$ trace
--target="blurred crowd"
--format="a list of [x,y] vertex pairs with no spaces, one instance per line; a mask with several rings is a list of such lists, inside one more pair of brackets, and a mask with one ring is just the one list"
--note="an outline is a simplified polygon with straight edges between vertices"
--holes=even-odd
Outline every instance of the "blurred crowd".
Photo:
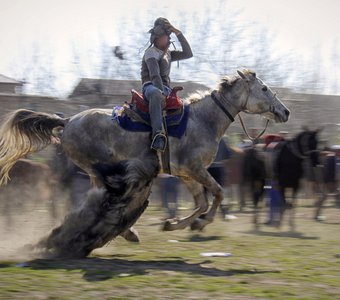
[[[267,207],[267,224],[274,220],[282,205],[277,181],[273,180],[273,167],[275,156],[275,148],[280,143],[292,138],[289,132],[282,131],[277,134],[265,135],[258,140],[252,141],[244,134],[237,134],[232,138],[224,137],[219,145],[214,162],[209,166],[208,171],[224,189],[224,199],[220,208],[220,215],[225,219],[229,219],[239,212],[253,210],[254,206],[251,183],[247,177],[248,165],[246,154],[248,150],[255,149],[257,157],[261,157],[266,171],[261,174],[257,174],[258,178],[263,178],[265,191],[262,196],[262,206]],[[315,209],[314,218],[321,221],[324,217],[321,213],[326,200],[330,199],[329,205],[335,205],[340,207],[340,192],[339,188],[340,174],[340,145],[328,145],[327,141],[320,140],[318,145],[319,161],[318,165],[313,168],[307,158],[303,163],[303,175],[298,193],[298,204],[302,202],[307,205],[313,205]],[[192,197],[178,178],[168,175],[159,175],[156,185],[157,191],[153,197],[161,200],[160,204],[164,212],[164,219],[179,216],[181,208],[185,209],[192,208]],[[213,200],[211,195],[207,194],[209,201]]]
[[[0,200],[2,206],[1,213],[5,218],[7,225],[13,223],[11,210],[23,209],[30,198],[32,203],[48,202],[51,216],[54,220],[63,217],[67,212],[80,206],[87,192],[91,187],[91,182],[89,176],[72,162],[63,152],[62,148],[58,145],[53,147],[51,157],[47,163],[26,159],[20,160],[10,173],[12,179],[6,187],[1,187]],[[281,142],[291,138],[288,132],[281,132],[273,135],[265,135],[260,139],[253,141],[249,140],[245,134],[238,134],[230,138],[226,136],[220,142],[215,159],[207,170],[224,189],[224,198],[220,207],[220,216],[224,219],[229,219],[240,212],[250,210],[254,208],[251,182],[247,179],[247,168],[246,154],[249,149],[255,149],[259,156],[264,158],[264,164],[268,170],[272,167],[273,154],[275,146]],[[328,202],[340,207],[339,191],[340,169],[340,145],[328,145],[326,141],[320,141],[318,151],[319,149],[320,158],[318,166],[312,170],[308,161],[304,165],[304,174],[299,192],[298,199],[315,206],[315,219],[323,220],[322,209],[327,199],[334,202]],[[160,174],[155,181],[151,198],[151,205],[158,205],[163,212],[161,219],[172,219],[181,216],[181,210],[192,209],[194,204],[192,196],[186,189],[180,179],[168,174]],[[262,196],[262,203],[267,209],[269,222],[274,219],[280,205],[280,197],[275,181],[269,180],[270,172],[262,175],[258,174],[265,183],[265,192]],[[206,189],[205,194],[211,203],[213,197]],[[64,204],[61,212],[60,203]]]

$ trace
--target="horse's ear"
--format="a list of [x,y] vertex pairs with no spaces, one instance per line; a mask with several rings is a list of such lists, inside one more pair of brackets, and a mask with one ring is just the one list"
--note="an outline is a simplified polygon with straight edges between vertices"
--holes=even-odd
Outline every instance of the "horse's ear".
[[238,70],[237,69],[237,73],[241,76],[240,77],[248,81],[254,80],[256,77],[256,73],[248,69],[243,69],[242,71]]
[[238,70],[237,71],[237,72],[240,76],[242,79],[247,79],[245,75],[242,71]]
[[324,128],[323,126],[319,126],[315,131],[317,134],[321,132]]
[[309,129],[307,125],[302,125],[301,127],[302,131],[309,131]]

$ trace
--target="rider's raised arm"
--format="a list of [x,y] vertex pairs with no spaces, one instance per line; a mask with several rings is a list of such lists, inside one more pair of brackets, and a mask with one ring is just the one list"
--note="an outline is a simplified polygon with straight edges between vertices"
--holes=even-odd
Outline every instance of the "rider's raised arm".
[[182,51],[176,50],[171,51],[171,61],[175,61],[191,58],[193,55],[191,48],[188,42],[184,36],[182,32],[179,31],[176,35],[181,45],[182,49]]

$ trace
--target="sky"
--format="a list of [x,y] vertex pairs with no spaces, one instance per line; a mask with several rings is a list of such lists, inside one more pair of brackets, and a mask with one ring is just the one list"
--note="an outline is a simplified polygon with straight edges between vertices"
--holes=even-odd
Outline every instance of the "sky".
[[[122,34],[122,24],[134,29],[137,33],[144,33],[147,40],[147,30],[151,27],[153,20],[159,16],[165,16],[180,29],[185,28],[188,38],[195,33],[195,28],[190,27],[190,20],[206,18],[206,11],[210,6],[219,5],[221,14],[217,16],[218,22],[223,22],[224,15],[229,16],[226,12],[239,11],[237,15],[237,23],[255,23],[268,31],[272,38],[272,44],[276,52],[285,55],[296,54],[311,64],[314,53],[319,50],[322,60],[321,66],[329,85],[325,85],[325,93],[330,91],[331,81],[340,79],[340,69],[339,54],[335,62],[333,52],[340,53],[340,19],[338,15],[340,11],[340,0],[326,0],[320,1],[308,0],[231,0],[227,1],[215,0],[171,0],[165,1],[145,0],[141,1],[125,0],[121,1],[113,0],[61,0],[57,1],[45,0],[0,0],[0,73],[11,77],[20,75],[21,68],[25,67],[34,54],[47,57],[52,62],[61,91],[66,91],[74,85],[76,80],[72,74],[72,48],[87,50],[101,39],[112,45],[118,45]],[[131,16],[136,16],[145,21],[145,25],[142,29]],[[331,93],[340,94],[340,84],[337,89]],[[182,20],[187,20],[186,24],[181,24]]]

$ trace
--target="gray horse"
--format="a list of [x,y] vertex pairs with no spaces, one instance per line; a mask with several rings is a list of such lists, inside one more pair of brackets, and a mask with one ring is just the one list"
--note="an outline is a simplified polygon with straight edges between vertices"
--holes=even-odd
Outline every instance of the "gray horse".
[[[181,139],[169,137],[171,163],[170,164],[173,175],[177,176],[182,180],[194,197],[196,207],[192,213],[185,217],[165,221],[163,229],[168,231],[172,230],[183,229],[190,225],[192,229],[202,229],[213,220],[217,209],[223,198],[223,192],[221,187],[208,172],[207,168],[213,161],[221,138],[238,113],[242,111],[248,113],[261,115],[276,122],[287,122],[290,113],[286,106],[281,102],[268,86],[251,71],[246,69],[234,75],[224,77],[218,85],[217,90],[198,93],[190,96],[183,101],[191,107],[185,135]],[[117,163],[131,159],[138,159],[143,162],[145,156],[150,154],[150,134],[142,132],[131,132],[123,129],[111,118],[112,110],[108,109],[90,109],[73,116],[69,119],[62,119],[55,115],[24,110],[18,110],[11,113],[4,122],[0,130],[0,183],[6,183],[10,169],[18,159],[33,151],[38,151],[58,140],[57,128],[62,128],[61,144],[65,152],[74,162],[91,176],[96,186],[102,186],[102,182],[97,178],[92,166],[97,163]],[[206,188],[213,194],[214,199],[210,208],[202,187]],[[127,239],[137,238],[131,229],[124,234]]]

